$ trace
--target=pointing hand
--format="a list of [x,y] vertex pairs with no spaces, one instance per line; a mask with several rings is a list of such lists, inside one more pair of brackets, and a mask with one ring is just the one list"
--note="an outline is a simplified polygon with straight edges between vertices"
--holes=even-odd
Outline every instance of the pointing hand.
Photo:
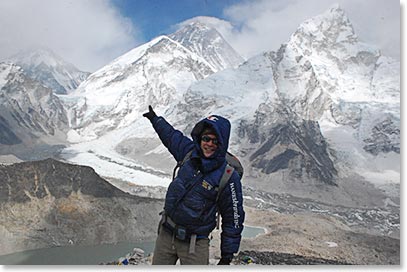
[[148,112],[143,114],[143,116],[147,118],[151,121],[153,118],[157,116],[153,109],[151,105],[149,105],[149,110]]

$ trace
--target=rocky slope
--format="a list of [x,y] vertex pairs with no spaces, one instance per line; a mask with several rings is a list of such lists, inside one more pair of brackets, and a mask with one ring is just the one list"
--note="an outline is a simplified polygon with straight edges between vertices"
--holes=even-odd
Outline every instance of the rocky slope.
[[[320,127],[318,121],[306,120],[298,117],[295,113],[289,112],[286,108],[266,105],[262,105],[262,111],[256,112],[255,118],[254,122],[250,123],[243,121],[240,124],[238,134],[242,139],[247,138],[250,144],[248,148],[242,151],[250,153],[249,160],[251,165],[255,168],[260,169],[262,173],[269,174],[284,170],[288,172],[287,179],[292,179],[313,180],[320,184],[333,185],[337,185],[335,179],[337,175],[333,160],[331,159],[327,141],[321,133]],[[258,148],[251,152],[251,147],[257,145]],[[272,115],[275,122],[267,121]]]
[[31,249],[66,245],[70,244],[87,245],[114,243],[121,241],[134,241],[146,239],[151,239],[155,236],[159,217],[158,214],[163,205],[162,201],[149,198],[136,197],[123,192],[98,176],[91,168],[87,167],[72,165],[51,159],[41,161],[27,162],[4,166],[0,166],[0,235],[0,254],[4,254]]
[[28,77],[24,72],[22,68],[13,64],[0,63],[0,154],[13,154],[23,159],[36,159],[34,152],[41,158],[48,155],[57,147],[65,142],[68,123],[66,112],[58,97],[53,94],[51,89],[45,87],[39,82]]
[[[327,215],[316,215],[309,212],[287,215],[266,210],[252,210],[248,213],[247,224],[266,227],[267,233],[259,236],[254,239],[244,239],[241,245],[241,251],[250,251],[254,249],[258,252],[274,252],[292,254],[308,257],[326,259],[344,263],[368,265],[400,265],[400,239],[394,238],[387,236],[367,234],[366,232],[356,231],[333,216]],[[272,259],[267,260],[272,262]]]

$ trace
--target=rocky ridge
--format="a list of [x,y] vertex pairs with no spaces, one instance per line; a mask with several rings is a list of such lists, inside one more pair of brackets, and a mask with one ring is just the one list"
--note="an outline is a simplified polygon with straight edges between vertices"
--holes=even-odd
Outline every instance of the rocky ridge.
[[66,112],[59,98],[53,94],[52,90],[43,86],[40,82],[32,79],[25,74],[22,68],[14,64],[0,63],[0,87],[1,91],[0,98],[0,154],[14,154],[23,159],[35,159],[34,151],[42,158],[48,154],[52,149],[59,148],[65,143],[68,126],[68,121]]
[[0,255],[24,250],[73,244],[78,245],[94,245],[104,243],[116,243],[122,241],[134,241],[150,239],[156,235],[156,227],[158,223],[158,214],[162,207],[162,200],[134,196],[121,191],[97,175],[94,170],[88,167],[72,165],[51,159],[41,161],[27,162],[0,166],[0,245]]

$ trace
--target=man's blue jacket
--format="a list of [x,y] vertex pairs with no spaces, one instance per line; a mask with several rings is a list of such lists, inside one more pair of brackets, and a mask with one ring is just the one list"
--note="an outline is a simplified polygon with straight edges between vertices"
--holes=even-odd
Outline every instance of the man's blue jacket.
[[[163,143],[178,162],[182,161],[188,152],[192,151],[191,158],[181,166],[176,177],[170,184],[167,191],[164,208],[165,212],[177,225],[181,225],[187,229],[187,236],[194,235],[207,237],[216,226],[216,212],[218,208],[222,218],[221,249],[221,257],[232,257],[233,253],[238,253],[245,214],[243,208],[242,188],[240,178],[235,170],[216,203],[217,191],[219,184],[227,163],[225,157],[228,148],[231,124],[228,120],[220,116],[213,115],[198,122],[191,132],[192,140],[173,128],[163,117],[154,117],[151,121],[155,130]],[[209,158],[205,158],[200,147],[201,132],[211,126],[216,132],[219,143],[216,152]]]

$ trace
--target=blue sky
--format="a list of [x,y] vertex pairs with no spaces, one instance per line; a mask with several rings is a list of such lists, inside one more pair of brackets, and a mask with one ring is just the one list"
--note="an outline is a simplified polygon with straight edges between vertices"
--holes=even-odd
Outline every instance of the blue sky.
[[220,18],[215,26],[234,49],[246,59],[265,51],[275,51],[286,42],[302,22],[327,10],[334,4],[339,4],[347,15],[361,41],[374,45],[381,49],[384,55],[400,59],[400,25],[400,2],[396,0],[0,0],[0,61],[20,51],[37,46],[47,47],[82,70],[92,72],[102,67],[121,55],[159,35],[175,31],[176,24],[196,16],[210,16]]

